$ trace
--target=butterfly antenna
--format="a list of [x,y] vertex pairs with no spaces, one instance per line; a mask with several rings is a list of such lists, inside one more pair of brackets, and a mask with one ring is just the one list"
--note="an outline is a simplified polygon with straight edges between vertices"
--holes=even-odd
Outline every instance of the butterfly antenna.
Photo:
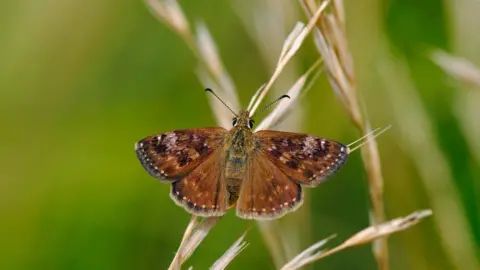
[[223,101],[212,89],[208,88],[206,88],[205,91],[210,93],[214,95],[223,105],[231,111],[234,115],[238,117],[238,115],[226,104],[227,103]]
[[253,117],[257,115],[258,114],[271,106],[281,100],[285,98],[291,99],[290,98],[290,96],[285,94],[285,95],[280,96],[280,97],[268,104],[263,107],[259,110],[253,115],[250,117]]
[[[349,149],[348,153],[349,152],[350,153],[356,150],[367,143],[369,141],[377,137],[386,131],[390,128],[391,128],[391,125],[388,126],[382,129],[378,128],[375,129],[364,136],[349,144],[347,146]],[[356,145],[354,145],[358,143],[360,144]],[[351,148],[349,148],[353,146],[355,147]]]

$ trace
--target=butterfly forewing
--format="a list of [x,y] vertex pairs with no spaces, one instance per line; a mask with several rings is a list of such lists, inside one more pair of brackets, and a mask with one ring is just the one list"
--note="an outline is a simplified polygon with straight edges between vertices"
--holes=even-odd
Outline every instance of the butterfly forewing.
[[339,170],[342,165],[346,162],[348,155],[348,147],[338,142],[305,134],[293,133],[266,130],[253,133],[258,140],[261,151],[265,156],[270,161],[291,179],[303,185],[311,187],[318,185],[323,180],[327,178]]
[[171,197],[177,204],[182,206],[190,213],[201,216],[220,216],[224,214],[227,209],[228,204],[226,183],[223,178],[224,154],[222,150],[217,150],[209,157],[189,174],[182,179],[172,183]]
[[224,143],[226,130],[219,127],[203,128],[180,130],[170,132],[147,137],[134,144],[138,159],[149,174],[158,179],[170,181],[178,180],[185,176],[210,156],[217,149]]
[[263,153],[257,152],[250,157],[247,164],[247,168],[240,193],[237,203],[237,215],[242,218],[249,219],[268,219],[279,218],[288,212],[293,211],[301,205],[302,201],[302,190],[300,185],[291,180],[280,170],[266,158]]

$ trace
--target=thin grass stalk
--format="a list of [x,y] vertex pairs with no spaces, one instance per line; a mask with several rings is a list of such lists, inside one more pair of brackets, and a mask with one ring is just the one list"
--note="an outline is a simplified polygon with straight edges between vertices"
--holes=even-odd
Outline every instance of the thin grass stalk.
[[176,270],[181,269],[182,264],[189,258],[207,235],[220,219],[220,217],[213,217],[205,218],[200,221],[200,217],[193,215],[185,231],[180,245],[168,269],[169,270]]
[[182,258],[181,260],[182,255],[181,251],[185,245],[186,241],[190,238],[193,231],[198,224],[199,222],[199,217],[192,215],[191,219],[189,223],[186,228],[180,244],[178,249],[168,269],[171,270],[175,269],[179,269],[181,264]]
[[306,93],[310,88],[313,84],[307,84],[307,80],[310,79],[309,82],[315,81],[318,76],[311,76],[318,73],[314,73],[319,70],[319,66],[322,60],[317,60],[303,75],[299,77],[286,93],[291,98],[287,99],[284,99],[278,102],[277,106],[273,109],[271,113],[264,118],[255,129],[255,131],[263,130],[268,128],[272,128],[279,124],[295,105],[297,105],[297,102],[300,95]]
[[[315,33],[315,42],[320,53],[324,59],[329,80],[334,90],[352,121],[362,135],[368,134],[371,130],[369,122],[360,109],[355,80],[352,56],[348,48],[348,44],[344,27],[344,20],[343,1],[339,0],[333,0],[331,7],[332,12],[326,12],[317,22],[317,30]],[[362,158],[368,181],[371,205],[370,215],[372,225],[384,223],[383,179],[381,171],[380,159],[377,145],[375,140],[370,140],[363,149],[362,147]],[[386,238],[380,238],[373,246],[373,253],[378,265],[379,269],[385,270],[388,269],[388,247]],[[315,0],[300,0],[300,4],[310,18],[317,7]]]
[[294,29],[293,34],[296,38],[288,38],[284,44],[282,51],[281,57],[279,58],[278,63],[272,75],[267,83],[260,93],[257,100],[252,107],[250,113],[254,114],[256,110],[265,97],[268,92],[278,78],[278,77],[288,63],[298,50],[304,41],[306,37],[312,30],[315,26],[317,22],[328,5],[328,3],[331,1],[327,0],[322,2],[322,3],[318,8],[313,11],[313,14],[309,20],[308,24],[299,31],[299,27],[297,25]]
[[321,250],[329,240],[334,237],[331,236],[316,243],[298,255],[280,269],[283,270],[292,270],[299,269],[307,265],[339,252],[343,250],[373,242],[377,239],[386,237],[397,232],[405,230],[419,223],[423,219],[433,214],[430,209],[417,211],[405,217],[400,217],[381,224],[373,225],[362,230],[349,238],[334,248],[327,250]]
[[248,246],[247,242],[243,241],[245,237],[247,232],[245,232],[240,238],[235,241],[229,249],[211,266],[210,270],[222,270],[226,268],[240,252]]

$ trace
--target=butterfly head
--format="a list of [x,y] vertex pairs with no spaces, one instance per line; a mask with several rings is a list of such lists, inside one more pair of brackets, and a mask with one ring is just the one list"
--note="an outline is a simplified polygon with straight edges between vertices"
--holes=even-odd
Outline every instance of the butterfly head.
[[256,113],[251,115],[249,110],[242,110],[237,114],[218,96],[210,88],[206,88],[205,91],[210,93],[215,96],[218,100],[224,104],[226,108],[230,110],[235,116],[233,119],[232,124],[234,128],[246,130],[250,130],[252,129],[254,124],[254,119],[253,121],[252,117],[263,111],[272,105],[281,100],[284,98],[289,98],[291,97],[287,95],[283,95],[272,102],[266,105],[262,108]]
[[248,110],[241,110],[239,114],[234,117],[232,123],[233,127],[242,128],[250,130],[252,129],[254,124],[254,120],[252,119],[251,118],[249,114],[250,114]]

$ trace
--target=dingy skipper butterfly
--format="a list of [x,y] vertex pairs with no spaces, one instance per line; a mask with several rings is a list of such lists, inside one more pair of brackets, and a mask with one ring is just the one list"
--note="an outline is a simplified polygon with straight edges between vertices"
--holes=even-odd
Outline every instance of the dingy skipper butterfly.
[[[346,161],[349,152],[348,147],[338,142],[305,134],[266,130],[252,132],[254,122],[248,110],[243,110],[236,114],[211,89],[205,89],[221,101],[235,116],[230,130],[219,127],[184,129],[146,137],[134,145],[139,160],[148,173],[162,182],[171,184],[171,198],[190,213],[200,216],[223,216],[230,207],[236,206],[236,214],[243,219],[271,219],[278,218],[298,208],[302,203],[303,196],[302,187],[314,187],[339,170]],[[285,95],[275,101],[279,100],[289,96]],[[273,102],[264,107],[264,109],[273,104]]]

